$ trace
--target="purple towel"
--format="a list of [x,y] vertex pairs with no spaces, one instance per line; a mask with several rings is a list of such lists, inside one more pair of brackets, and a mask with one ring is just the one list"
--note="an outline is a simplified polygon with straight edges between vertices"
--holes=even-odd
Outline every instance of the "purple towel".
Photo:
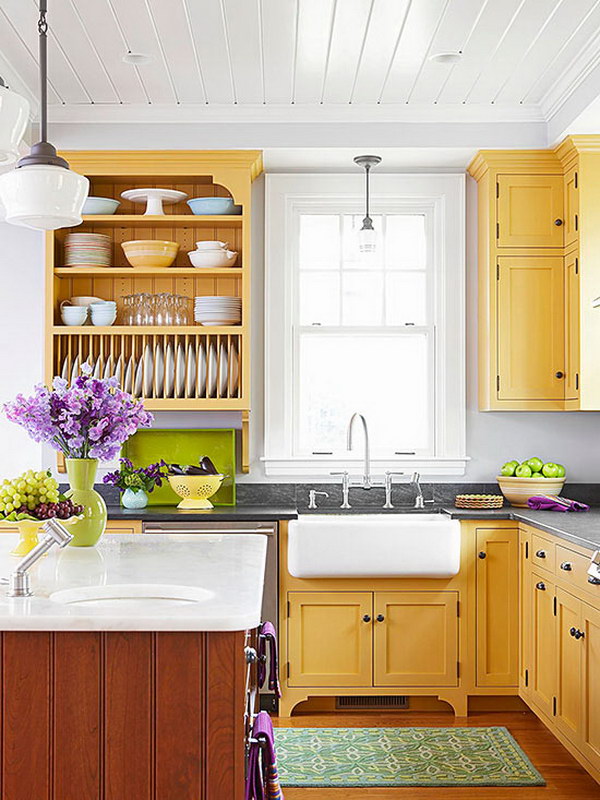
[[255,717],[249,751],[248,768],[246,783],[245,800],[284,800],[278,777],[276,756],[272,723],[267,711],[262,711]]
[[275,629],[272,623],[267,621],[262,624],[259,630],[258,639],[258,687],[262,688],[265,682],[266,676],[267,646],[268,646],[270,659],[270,667],[268,683],[268,688],[276,693],[277,697],[281,697],[281,690],[278,675],[278,659],[277,638]]
[[578,511],[589,511],[589,506],[580,502],[556,496],[546,495],[540,495],[529,498],[528,503],[529,508],[536,510],[543,510],[563,512]]

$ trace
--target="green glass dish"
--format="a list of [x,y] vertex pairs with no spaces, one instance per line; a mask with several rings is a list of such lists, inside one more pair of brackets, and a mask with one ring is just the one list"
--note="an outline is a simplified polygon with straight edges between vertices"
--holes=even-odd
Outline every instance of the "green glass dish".
[[[201,456],[208,456],[220,473],[228,476],[219,490],[210,500],[216,506],[234,506],[236,502],[235,476],[236,472],[236,454],[235,429],[141,429],[123,445],[121,455],[130,459],[136,467],[144,467],[161,460],[170,463],[198,465]],[[177,506],[181,499],[166,482],[149,494],[148,506],[164,505]]]

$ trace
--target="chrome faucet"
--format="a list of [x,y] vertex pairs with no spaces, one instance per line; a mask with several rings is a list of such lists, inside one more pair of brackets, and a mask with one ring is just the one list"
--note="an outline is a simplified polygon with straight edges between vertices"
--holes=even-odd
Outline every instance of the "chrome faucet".
[[313,509],[311,510],[317,509],[316,496],[322,496],[329,499],[329,494],[324,491],[318,491],[312,488],[309,492],[309,496],[308,509]]
[[362,423],[364,434],[364,468],[362,486],[365,489],[371,489],[373,485],[371,480],[370,467],[370,449],[368,427],[365,417],[361,414],[355,412],[351,417],[349,422],[347,434],[347,450],[351,451],[353,447],[353,427],[355,419],[359,419]]
[[44,523],[43,528],[45,535],[41,541],[19,562],[16,568],[9,578],[0,578],[0,583],[8,584],[7,596],[15,598],[31,597],[33,593],[31,589],[28,570],[56,543],[62,549],[74,538],[58,520],[51,518]]
[[351,507],[349,501],[350,477],[348,471],[341,472],[331,472],[330,474],[333,476],[342,476],[342,503],[340,507],[342,509],[350,509]]

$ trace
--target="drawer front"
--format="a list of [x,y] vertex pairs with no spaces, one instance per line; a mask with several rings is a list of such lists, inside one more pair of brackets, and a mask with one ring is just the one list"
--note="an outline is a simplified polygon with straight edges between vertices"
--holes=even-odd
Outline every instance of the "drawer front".
[[586,556],[582,555],[563,546],[557,544],[556,549],[556,575],[574,589],[579,589],[591,594],[600,604],[600,585],[589,584],[587,572],[590,564],[590,558]]
[[533,533],[531,543],[531,559],[532,563],[535,567],[545,569],[554,572],[556,563],[555,550],[555,545],[551,543],[547,540]]

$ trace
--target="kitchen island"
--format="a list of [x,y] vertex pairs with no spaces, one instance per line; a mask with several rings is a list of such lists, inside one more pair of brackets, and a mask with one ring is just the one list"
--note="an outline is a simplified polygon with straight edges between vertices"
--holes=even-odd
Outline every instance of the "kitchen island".
[[[31,570],[32,598],[12,599],[0,593],[1,796],[7,800],[40,800],[51,797],[63,800],[226,800],[234,800],[243,794],[244,764],[244,716],[247,668],[244,651],[248,632],[259,625],[267,541],[262,535],[218,535],[207,537],[162,534],[142,536],[106,536],[96,548],[53,550]],[[0,545],[0,575],[9,575],[18,560],[9,555],[17,536],[3,536]]]

